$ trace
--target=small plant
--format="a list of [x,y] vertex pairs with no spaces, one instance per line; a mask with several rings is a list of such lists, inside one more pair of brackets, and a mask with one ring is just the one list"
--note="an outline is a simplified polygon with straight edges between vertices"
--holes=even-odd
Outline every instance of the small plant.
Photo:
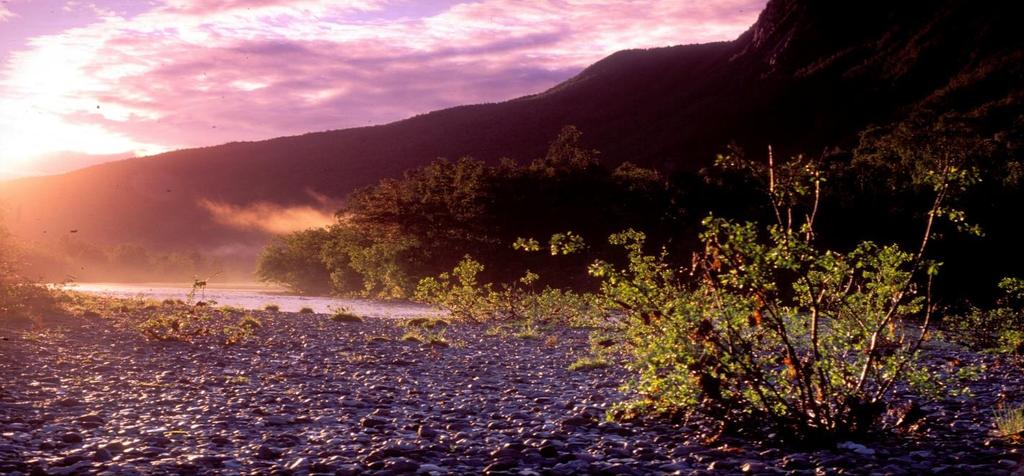
[[[489,321],[544,323],[558,322],[574,326],[586,326],[602,319],[605,315],[591,297],[559,289],[547,288],[537,291],[533,288],[539,278],[537,274],[527,271],[519,279],[509,283],[478,283],[478,274],[484,270],[484,266],[467,255],[452,271],[422,279],[417,288],[415,299],[446,309],[453,318],[478,323]],[[528,246],[523,244],[517,241],[517,249],[533,250]],[[563,247],[560,252],[569,253]]]
[[422,336],[419,332],[413,331],[407,331],[401,338],[400,340],[408,342],[421,343],[423,342]]
[[433,346],[449,347],[449,343],[445,337],[447,330],[447,322],[443,320],[434,318],[414,318],[400,324],[408,329],[401,339],[405,341],[412,342],[421,343]]
[[495,325],[487,328],[484,333],[484,337],[501,337],[507,335],[507,329],[503,326],[499,325]]
[[413,328],[433,329],[435,328],[446,327],[450,324],[443,319],[431,317],[417,317],[402,321],[400,325],[404,327]]
[[1018,406],[1013,408],[997,410],[994,413],[994,422],[998,432],[1003,437],[1016,441],[1020,441],[1024,435],[1024,406]]
[[332,315],[331,320],[335,322],[352,323],[360,323],[364,322],[363,318],[357,315],[351,313],[344,310],[339,310]]
[[559,341],[558,337],[555,335],[550,335],[545,338],[544,342],[544,346],[546,347],[553,348],[557,346]]
[[300,314],[314,314],[315,312],[312,308],[308,307],[303,307],[297,312]]
[[253,315],[249,314],[245,314],[239,323],[239,326],[253,330],[261,328],[263,325],[261,321]]
[[1016,278],[1004,278],[999,284],[1002,294],[993,309],[971,308],[965,315],[948,317],[945,322],[945,326],[954,341],[975,349],[988,350],[1019,355],[1024,354],[1024,280]]
[[207,317],[188,311],[178,311],[173,313],[153,315],[138,325],[139,331],[150,340],[189,342],[198,337],[210,334],[210,331],[206,325]]
[[482,322],[493,312],[487,297],[491,293],[492,284],[479,284],[477,275],[484,270],[484,266],[467,255],[456,266],[451,272],[442,273],[437,277],[428,277],[421,280],[417,286],[415,293],[416,299],[448,310],[452,318],[474,322]]
[[529,325],[529,324],[522,327],[521,330],[515,333],[515,337],[519,339],[528,340],[540,340],[540,334],[538,330],[533,325]]
[[268,312],[272,312],[275,313],[280,311],[280,306],[276,304],[268,304],[264,306],[264,310]]
[[568,370],[573,371],[585,371],[606,368],[610,366],[610,362],[603,357],[595,356],[588,356],[586,357],[580,357],[568,367]]
[[224,337],[224,345],[230,346],[240,344],[248,340],[254,336],[256,330],[262,327],[262,323],[258,319],[251,315],[246,315],[236,324],[225,327],[223,331]]
[[205,298],[205,292],[210,278],[204,279],[194,278],[191,290],[187,295],[186,302],[189,305],[204,306],[209,304]]

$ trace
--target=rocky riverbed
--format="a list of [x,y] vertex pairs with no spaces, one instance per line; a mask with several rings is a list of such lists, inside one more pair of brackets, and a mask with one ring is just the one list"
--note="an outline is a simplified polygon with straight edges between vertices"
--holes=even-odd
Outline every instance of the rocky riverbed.
[[998,358],[945,349],[928,350],[933,365],[984,365],[987,373],[972,385],[974,396],[922,404],[922,418],[910,429],[886,432],[826,450],[797,450],[778,446],[773,440],[722,439],[702,446],[711,426],[698,419],[675,425],[663,422],[611,423],[602,418],[608,406],[624,398],[617,387],[627,374],[619,367],[573,372],[566,368],[588,350],[586,331],[560,330],[532,339],[489,335],[482,326],[452,326],[445,335],[451,346],[428,346],[400,340],[404,330],[391,320],[370,318],[361,323],[334,322],[324,315],[257,313],[263,324],[246,344],[228,347],[216,342],[149,342],[119,319],[96,316],[57,319],[39,328],[13,327],[0,329],[0,474],[710,474],[1021,474],[1020,449],[993,436],[992,411],[998,402],[1020,403],[1024,397],[1024,381],[1019,366]]

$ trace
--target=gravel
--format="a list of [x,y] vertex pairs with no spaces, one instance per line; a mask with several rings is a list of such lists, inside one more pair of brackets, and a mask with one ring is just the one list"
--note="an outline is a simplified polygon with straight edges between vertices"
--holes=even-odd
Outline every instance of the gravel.
[[603,419],[609,406],[626,398],[617,388],[629,375],[620,367],[573,372],[566,368],[588,350],[586,330],[551,330],[556,339],[526,340],[510,337],[486,337],[484,327],[453,325],[446,332],[450,347],[428,346],[399,340],[404,331],[395,321],[369,318],[362,323],[335,323],[326,315],[256,313],[264,324],[245,344],[226,347],[212,340],[190,343],[146,341],[120,318],[83,317],[54,320],[45,331],[0,327],[0,474],[550,474],[787,474],[804,475],[837,474],[1021,474],[1021,448],[993,435],[992,411],[999,404],[1024,402],[1024,379],[1020,366],[1004,358],[939,347],[926,351],[932,365],[985,365],[986,373],[972,385],[973,396],[929,402],[899,392],[894,398],[917,407],[912,423],[859,441],[844,442],[831,449],[803,450],[781,447],[769,437],[749,439],[722,438],[709,445],[701,444],[716,426],[701,419],[615,423]]

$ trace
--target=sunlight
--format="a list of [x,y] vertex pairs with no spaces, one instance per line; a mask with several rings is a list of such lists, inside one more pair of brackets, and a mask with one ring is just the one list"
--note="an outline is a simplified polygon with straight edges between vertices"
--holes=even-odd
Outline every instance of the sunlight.
[[72,151],[93,155],[114,154],[129,151],[137,155],[150,155],[167,151],[165,147],[140,143],[123,135],[109,132],[100,126],[68,123],[54,115],[37,113],[18,118],[0,119],[0,173],[15,175],[31,175],[37,173],[34,163],[43,155],[66,151]]

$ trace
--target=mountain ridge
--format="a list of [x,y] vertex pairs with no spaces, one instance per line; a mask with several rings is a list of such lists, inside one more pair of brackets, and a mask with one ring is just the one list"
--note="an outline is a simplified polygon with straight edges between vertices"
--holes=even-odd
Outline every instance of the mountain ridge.
[[[453,159],[468,155],[491,162],[503,157],[523,162],[538,157],[560,128],[571,123],[583,130],[586,144],[601,151],[603,164],[614,165],[626,160],[672,173],[697,171],[732,141],[749,150],[760,150],[771,142],[780,153],[816,153],[826,147],[853,147],[859,131],[870,124],[889,122],[923,106],[985,112],[1003,122],[1021,102],[1020,35],[1013,36],[1012,13],[1021,7],[957,0],[892,2],[815,2],[807,0],[771,0],[755,24],[734,41],[621,51],[600,60],[568,80],[545,91],[498,103],[457,106],[385,124],[174,151],[155,156],[103,164],[59,176],[21,179],[0,185],[0,199],[12,209],[11,229],[22,238],[39,239],[44,230],[81,229],[83,238],[99,243],[138,242],[154,248],[213,247],[229,243],[257,244],[266,240],[266,233],[229,227],[215,222],[199,203],[206,199],[240,206],[264,201],[285,206],[309,204],[311,192],[338,199],[353,189],[443,157]],[[977,86],[993,81],[1003,86],[995,89]]]

